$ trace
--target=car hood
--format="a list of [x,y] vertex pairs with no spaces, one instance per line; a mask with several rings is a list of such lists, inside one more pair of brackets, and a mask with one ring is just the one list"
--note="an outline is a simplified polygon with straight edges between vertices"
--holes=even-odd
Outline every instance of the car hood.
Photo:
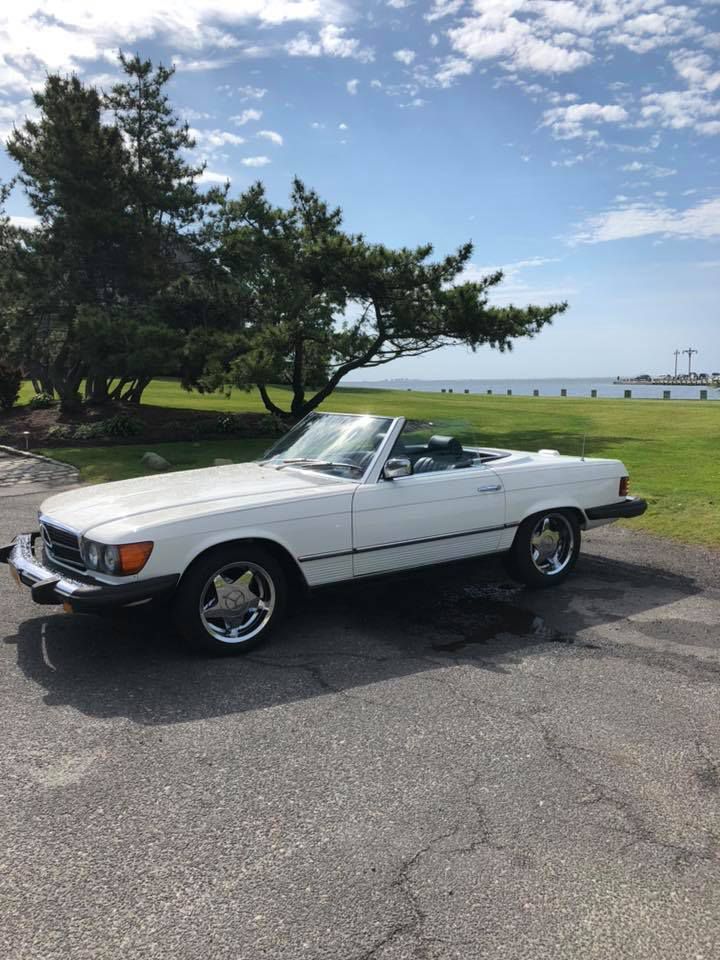
[[280,470],[255,463],[247,463],[192,470],[108,483],[73,490],[48,498],[41,506],[41,515],[61,523],[82,534],[95,527],[119,520],[125,520],[172,509],[191,507],[194,515],[211,512],[223,501],[223,509],[251,508],[267,503],[331,492],[347,485],[321,474],[288,469]]

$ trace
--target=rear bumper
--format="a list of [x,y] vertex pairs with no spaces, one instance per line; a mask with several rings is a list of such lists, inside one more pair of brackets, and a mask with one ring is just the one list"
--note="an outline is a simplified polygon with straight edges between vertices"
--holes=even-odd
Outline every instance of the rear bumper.
[[39,534],[36,532],[18,535],[12,543],[0,549],[0,561],[8,564],[14,572],[19,583],[30,588],[32,598],[36,603],[46,605],[69,604],[74,612],[91,612],[114,607],[122,607],[161,597],[173,591],[179,579],[178,574],[148,579],[112,584],[106,584],[79,573],[74,575],[47,566],[35,557],[33,545]]
[[598,520],[631,519],[640,516],[647,510],[647,503],[644,499],[637,497],[629,497],[624,500],[613,504],[586,509],[585,512],[588,519],[593,521]]

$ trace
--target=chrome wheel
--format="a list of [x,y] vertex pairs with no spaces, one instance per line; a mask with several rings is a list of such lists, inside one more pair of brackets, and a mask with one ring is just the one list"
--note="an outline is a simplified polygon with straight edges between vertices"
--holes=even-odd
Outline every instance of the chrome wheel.
[[567,516],[561,513],[551,513],[541,517],[533,529],[530,539],[530,549],[532,562],[537,571],[548,577],[557,576],[570,564],[573,558],[575,543],[575,534],[572,525]]
[[276,590],[272,579],[268,572],[258,564],[240,561],[223,566],[208,579],[200,595],[200,617],[205,630],[216,639],[227,644],[241,644],[258,635],[264,628],[272,616],[276,603]]

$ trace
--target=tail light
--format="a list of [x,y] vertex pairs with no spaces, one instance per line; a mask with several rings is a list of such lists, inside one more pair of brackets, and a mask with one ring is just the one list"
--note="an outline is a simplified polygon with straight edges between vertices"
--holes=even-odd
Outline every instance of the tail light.
[[619,497],[627,497],[629,494],[629,476],[625,476],[620,479],[619,488]]

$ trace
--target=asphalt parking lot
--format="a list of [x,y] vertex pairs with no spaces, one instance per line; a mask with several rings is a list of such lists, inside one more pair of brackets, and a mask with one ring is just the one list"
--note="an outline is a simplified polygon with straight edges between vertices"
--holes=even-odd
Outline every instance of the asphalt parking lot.
[[[577,574],[560,589],[538,594],[519,589],[494,561],[316,592],[291,618],[272,643],[243,659],[205,660],[187,656],[161,617],[106,620],[68,616],[34,606],[0,567],[0,693],[3,715],[0,761],[0,952],[4,958],[94,958],[412,960],[524,960],[568,958],[712,960],[720,948],[720,554],[677,546],[614,528],[588,535]],[[33,524],[39,493],[0,497],[0,541]]]

